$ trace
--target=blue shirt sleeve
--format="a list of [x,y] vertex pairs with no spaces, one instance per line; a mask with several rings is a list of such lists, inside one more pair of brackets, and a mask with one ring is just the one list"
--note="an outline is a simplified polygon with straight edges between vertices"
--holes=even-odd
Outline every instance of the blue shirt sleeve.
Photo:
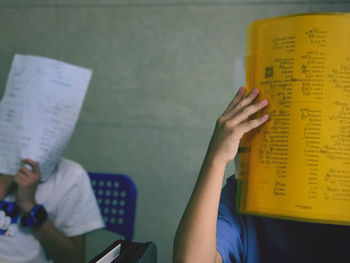
[[235,197],[236,199],[236,180],[232,175],[227,181],[222,191],[220,201],[217,222],[217,231],[216,235],[217,243],[217,249],[222,257],[224,263],[234,262],[237,263],[245,262],[246,255],[245,254],[246,249],[245,244],[245,236],[246,234],[244,218],[236,212]]

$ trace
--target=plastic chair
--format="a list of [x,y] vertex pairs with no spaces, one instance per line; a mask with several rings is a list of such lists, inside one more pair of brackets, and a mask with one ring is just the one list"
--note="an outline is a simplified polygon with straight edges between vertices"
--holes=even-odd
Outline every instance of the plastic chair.
[[124,236],[126,241],[131,241],[133,237],[137,192],[135,184],[130,178],[125,175],[117,174],[106,174],[89,172],[92,186],[102,215],[106,225],[106,229],[115,232]]

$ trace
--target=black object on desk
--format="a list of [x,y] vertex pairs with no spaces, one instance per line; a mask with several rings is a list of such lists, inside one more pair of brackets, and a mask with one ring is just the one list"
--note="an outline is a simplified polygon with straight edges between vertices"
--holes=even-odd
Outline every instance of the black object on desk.
[[89,263],[157,263],[157,248],[155,243],[153,242],[140,243],[134,242],[129,242],[122,240],[118,240],[113,243],[106,249],[91,260],[90,259]]

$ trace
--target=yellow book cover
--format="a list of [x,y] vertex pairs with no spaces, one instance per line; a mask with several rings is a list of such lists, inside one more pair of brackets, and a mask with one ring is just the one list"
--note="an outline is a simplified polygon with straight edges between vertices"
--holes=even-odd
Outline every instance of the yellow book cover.
[[248,92],[257,87],[260,91],[260,98],[268,99],[269,105],[261,114],[268,113],[271,119],[261,127],[244,137],[241,143],[238,178],[237,209],[242,213],[305,221],[335,224],[350,225],[350,13],[313,13],[278,17],[256,21],[248,27],[247,34],[246,88]]

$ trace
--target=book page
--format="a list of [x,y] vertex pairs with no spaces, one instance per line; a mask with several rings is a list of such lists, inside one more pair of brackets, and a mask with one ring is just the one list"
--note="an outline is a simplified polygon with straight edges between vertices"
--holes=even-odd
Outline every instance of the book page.
[[0,173],[15,175],[20,168],[22,159],[27,158],[39,162],[42,180],[46,180],[50,176],[73,132],[91,76],[91,70],[79,67],[55,60],[36,56],[15,55],[11,68],[6,87],[4,96],[0,104]]
[[350,18],[349,14],[319,14],[288,16],[263,20],[253,23],[248,30],[247,43],[247,87],[249,91],[256,87],[260,89],[260,98],[268,98],[269,106],[261,114],[268,113],[271,119],[263,126],[244,138],[241,149],[239,177],[239,208],[241,212],[308,221],[323,222],[338,224],[350,224]]

